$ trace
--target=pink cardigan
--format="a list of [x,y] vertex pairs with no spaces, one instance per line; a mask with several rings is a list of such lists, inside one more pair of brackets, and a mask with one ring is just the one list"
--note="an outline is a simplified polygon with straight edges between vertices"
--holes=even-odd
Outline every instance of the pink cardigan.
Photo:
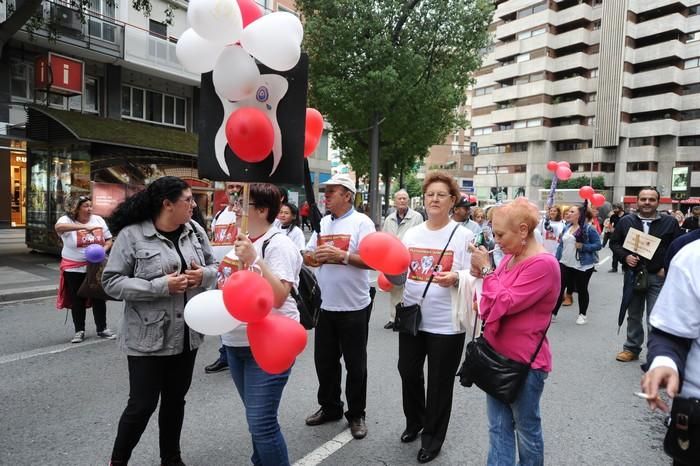
[[[556,258],[551,254],[544,252],[526,259],[508,270],[507,265],[511,259],[511,255],[505,256],[494,273],[484,278],[482,296],[479,308],[482,319],[485,323],[484,336],[496,351],[511,359],[522,362],[528,362],[534,353],[543,333],[548,325],[560,291],[560,269]],[[552,359],[548,341],[546,338],[531,368],[549,372],[552,368]]]

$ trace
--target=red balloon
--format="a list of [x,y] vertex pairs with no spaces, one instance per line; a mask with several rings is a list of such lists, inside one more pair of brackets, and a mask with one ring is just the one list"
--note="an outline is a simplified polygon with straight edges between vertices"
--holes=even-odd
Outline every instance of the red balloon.
[[592,196],[590,200],[592,205],[596,207],[599,207],[603,205],[606,201],[606,199],[604,195],[597,193]]
[[247,334],[253,356],[258,365],[266,372],[272,374],[279,374],[289,369],[298,355],[304,350],[307,342],[307,333],[301,324],[287,317],[275,314],[270,314],[260,322],[252,323],[247,326]]
[[256,3],[252,0],[237,0],[238,5],[241,12],[243,26],[244,28],[252,22],[258,19],[263,16],[263,12]]
[[549,161],[546,166],[548,171],[553,172],[555,172],[558,167],[558,163],[555,161]]
[[570,163],[567,161],[561,161],[557,163],[558,167],[565,167],[570,168]]
[[359,253],[363,261],[369,266],[379,271],[389,275],[398,275],[404,273],[408,268],[410,261],[410,255],[407,249],[399,239],[395,236],[385,232],[375,232],[368,235],[360,242],[359,249]]
[[387,292],[391,290],[394,286],[391,282],[390,283],[384,274],[380,272],[377,278],[377,284],[379,288],[383,291]]
[[321,135],[322,135],[324,122],[323,121],[323,117],[319,111],[313,108],[306,108],[305,131],[311,136],[320,139]]
[[563,181],[568,180],[571,176],[572,175],[572,171],[568,167],[564,166],[559,166],[556,170],[555,174],[558,179]]
[[274,132],[272,124],[264,112],[256,108],[243,107],[236,110],[228,118],[225,131],[228,144],[233,151],[241,160],[251,163],[257,163],[267,158],[272,150],[274,141]]
[[595,193],[594,189],[590,186],[584,186],[579,189],[579,195],[582,199],[586,199],[591,200],[591,198]]
[[319,139],[314,137],[310,135],[308,131],[305,132],[304,151],[304,157],[309,157],[316,149],[320,141]]
[[234,273],[226,280],[222,288],[224,303],[228,311],[232,316],[240,321],[251,323],[258,322],[264,319],[269,313],[273,304],[273,291],[271,285],[260,275],[254,272],[247,270],[242,270]]

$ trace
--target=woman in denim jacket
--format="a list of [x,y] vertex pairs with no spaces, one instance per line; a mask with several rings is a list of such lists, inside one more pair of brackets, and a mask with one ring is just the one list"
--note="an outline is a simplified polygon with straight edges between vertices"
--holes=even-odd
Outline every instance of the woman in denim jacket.
[[128,404],[120,419],[111,459],[111,465],[126,465],[160,399],[159,428],[161,465],[182,466],[179,443],[184,414],[185,396],[190,386],[195,357],[203,336],[187,326],[184,319],[184,308],[187,300],[208,288],[214,288],[216,280],[215,260],[203,228],[191,220],[194,201],[190,186],[178,177],[158,178],[143,191],[129,198],[117,207],[110,220],[111,231],[118,236],[103,274],[103,285],[108,294],[124,301],[124,315],[120,332],[120,347],[127,353],[130,389]]
[[[564,227],[559,239],[556,256],[560,263],[561,273],[561,292],[555,309],[553,313],[555,319],[564,298],[565,289],[575,289],[579,296],[579,315],[576,321],[577,326],[587,324],[587,310],[589,302],[589,296],[588,285],[598,259],[598,252],[602,247],[600,237],[596,229],[590,223],[593,218],[593,212],[589,209],[584,210],[584,206],[572,206],[568,212],[568,222]],[[586,215],[586,220],[581,228],[579,221],[581,215]]]

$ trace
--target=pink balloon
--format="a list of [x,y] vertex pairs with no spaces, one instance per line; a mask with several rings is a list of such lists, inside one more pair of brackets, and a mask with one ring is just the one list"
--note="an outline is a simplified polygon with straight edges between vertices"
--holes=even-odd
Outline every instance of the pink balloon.
[[556,165],[559,167],[565,167],[570,168],[570,163],[567,161],[561,161]]
[[586,199],[590,200],[591,198],[595,193],[594,189],[590,186],[584,186],[579,189],[579,195],[582,199]]
[[301,324],[287,317],[275,314],[270,314],[264,320],[254,323],[250,323],[247,327],[247,334],[253,356],[258,365],[266,372],[272,374],[279,374],[289,369],[298,355],[304,350],[307,342],[307,333]]
[[591,204],[596,207],[599,207],[603,205],[606,201],[606,199],[604,195],[597,193],[592,196],[591,200]]
[[568,180],[571,176],[572,174],[571,169],[565,166],[559,166],[556,170],[555,174],[558,179],[563,181]]
[[223,297],[224,303],[228,311],[232,316],[240,321],[251,323],[258,322],[264,319],[269,313],[272,308],[273,302],[273,291],[271,285],[260,275],[254,272],[247,270],[242,270],[234,273],[227,279],[223,286]]
[[242,24],[244,28],[249,24],[263,16],[263,13],[260,7],[252,0],[237,0],[238,5],[241,12],[242,20]]
[[359,253],[363,261],[369,266],[379,271],[389,275],[398,275],[404,273],[408,268],[410,261],[410,255],[407,249],[399,239],[395,236],[385,232],[375,232],[368,235],[360,242],[359,249]]
[[555,172],[558,167],[558,163],[555,161],[549,161],[546,166],[548,171],[553,172]]
[[379,288],[383,291],[387,292],[391,290],[394,286],[391,282],[390,283],[384,274],[380,272],[377,278],[377,284]]

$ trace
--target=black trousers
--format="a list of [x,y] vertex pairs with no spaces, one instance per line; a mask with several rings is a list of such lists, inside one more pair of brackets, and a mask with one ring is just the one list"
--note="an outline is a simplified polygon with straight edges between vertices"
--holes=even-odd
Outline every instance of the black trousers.
[[[87,274],[79,272],[63,272],[63,279],[72,302],[71,312],[74,325],[76,332],[81,331],[85,331],[86,309],[86,299],[78,296],[78,291],[84,280]],[[92,305],[92,310],[97,332],[103,331],[106,327],[106,302],[98,299],[91,299]]]
[[557,315],[564,298],[564,289],[575,289],[578,295],[579,313],[585,316],[586,314],[590,299],[588,288],[589,282],[593,272],[594,268],[583,271],[566,266],[560,263],[561,283],[562,290],[559,297],[553,314]]
[[180,437],[184,418],[185,398],[190,386],[197,349],[170,356],[128,356],[129,379],[130,389],[128,404],[120,419],[112,454],[112,461],[125,465],[137,444],[160,400],[160,406],[158,419],[160,455],[163,463],[180,455]]
[[[465,343],[465,334],[447,335],[429,333],[420,331],[416,337],[403,333],[399,333],[399,353],[398,368],[402,382],[403,407],[407,428],[424,428],[421,437],[422,448],[434,453],[440,450],[445,439],[451,413],[455,377]],[[426,395],[424,376],[424,367],[426,356],[428,363],[428,379]]]
[[371,304],[367,308],[355,311],[331,311],[321,310],[318,323],[315,330],[314,358],[319,387],[317,396],[319,405],[329,416],[340,416],[343,412],[343,403],[341,399],[341,384],[342,368],[340,362],[341,355],[347,372],[345,392],[348,408],[345,416],[349,420],[365,417],[367,382],[367,353],[368,325],[371,309]]

